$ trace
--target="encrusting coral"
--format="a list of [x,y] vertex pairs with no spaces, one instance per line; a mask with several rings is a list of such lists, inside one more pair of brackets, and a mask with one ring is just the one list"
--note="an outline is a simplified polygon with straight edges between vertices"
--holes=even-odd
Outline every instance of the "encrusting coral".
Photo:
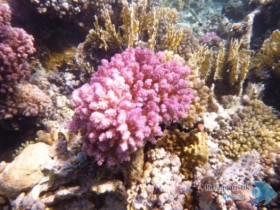
[[[265,86],[251,83],[256,81],[251,74],[247,77],[248,70],[266,68],[273,77],[279,70],[278,57],[280,36],[278,31],[273,32],[271,38],[265,41],[259,52],[249,50],[249,43],[243,43],[241,35],[231,40],[224,40],[206,27],[215,28],[214,20],[210,20],[198,28],[193,24],[189,24],[199,36],[195,37],[182,16],[182,22],[178,24],[178,10],[162,7],[166,0],[9,0],[21,2],[17,6],[28,6],[22,14],[14,13],[12,24],[22,25],[36,37],[36,43],[40,50],[33,62],[32,69],[28,68],[28,59],[34,50],[32,36],[11,26],[8,7],[0,7],[0,127],[6,123],[26,120],[26,126],[18,129],[21,138],[7,138],[25,142],[15,153],[16,157],[12,163],[0,162],[0,177],[9,177],[0,179],[0,208],[7,204],[6,198],[1,200],[3,195],[8,196],[14,209],[130,209],[165,209],[169,210],[200,209],[243,209],[241,203],[229,197],[235,193],[206,189],[207,185],[246,185],[255,180],[264,180],[273,187],[279,186],[279,176],[280,122],[273,109],[265,105],[258,96]],[[202,5],[207,5],[208,0],[176,0],[171,2],[172,6],[190,10],[196,7],[198,16],[196,22],[200,22]],[[61,32],[66,33],[72,29],[71,24],[77,24],[83,32],[77,31],[77,40],[70,40],[56,49],[56,44],[65,37]],[[41,22],[59,23],[57,27],[42,27],[42,34],[49,38],[40,38],[31,28]],[[33,12],[38,21],[18,21],[14,17]],[[51,33],[58,33],[59,39],[55,38],[53,43],[45,42],[52,40]],[[16,32],[8,41],[8,30]],[[93,21],[93,27],[82,44],[86,34]],[[12,79],[7,82],[2,78],[4,74]],[[10,133],[9,126],[4,132],[4,136]],[[35,132],[37,136],[34,142],[25,141],[34,138]],[[241,195],[248,196],[248,192],[240,191]],[[34,171],[39,174],[34,180]],[[217,5],[225,2],[213,1]],[[24,185],[21,189],[14,184]],[[21,38],[27,41],[14,41]],[[22,165],[27,173],[23,174]],[[11,48],[5,52],[4,47]]]
[[75,48],[73,47],[67,47],[69,48],[65,48],[62,52],[53,52],[47,53],[47,55],[43,58],[42,65],[48,70],[56,70],[56,69],[64,64],[66,64],[71,63],[73,58],[75,54]]
[[89,155],[95,157],[99,165],[106,163],[110,166],[126,161],[130,160],[130,155],[138,149],[143,147],[147,141],[154,143],[156,142],[155,137],[163,135],[159,124],[165,123],[167,124],[174,121],[178,121],[187,115],[191,101],[193,100],[193,92],[188,86],[188,76],[190,72],[190,68],[179,61],[181,60],[167,60],[164,52],[155,53],[151,50],[138,48],[129,48],[121,54],[117,54],[111,58],[111,61],[106,60],[102,60],[97,72],[93,74],[91,81],[73,92],[73,96],[72,103],[75,109],[75,113],[70,128],[73,132],[81,131],[82,139],[84,143],[84,148]]
[[[225,154],[229,157],[234,158],[234,159],[238,158],[243,154],[253,149],[257,150],[260,154],[265,156],[269,154],[270,152],[279,151],[280,143],[280,121],[274,113],[273,113],[271,108],[267,106],[262,102],[258,100],[251,100],[248,105],[243,108],[238,109],[236,113],[232,116],[232,120],[229,127],[219,136],[220,142]],[[260,122],[262,123],[255,123]]]
[[187,179],[191,177],[191,172],[194,168],[198,166],[202,166],[208,162],[208,158],[209,154],[207,144],[206,146],[207,135],[205,132],[195,129],[188,133],[188,132],[181,131],[176,129],[170,131],[166,130],[163,136],[157,144],[157,147],[164,147],[168,151],[179,156],[182,163],[181,167],[181,171]]

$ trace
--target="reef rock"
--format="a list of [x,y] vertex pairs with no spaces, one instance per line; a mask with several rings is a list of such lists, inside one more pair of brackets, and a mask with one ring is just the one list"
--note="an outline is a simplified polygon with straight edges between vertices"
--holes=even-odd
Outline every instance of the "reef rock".
[[6,164],[5,168],[0,175],[0,192],[9,197],[13,197],[21,192],[34,186],[41,181],[44,176],[41,170],[43,166],[47,164],[51,164],[52,159],[49,155],[50,151],[50,146],[46,144],[42,143],[35,143],[37,144],[32,144],[28,146],[15,158],[13,162]]

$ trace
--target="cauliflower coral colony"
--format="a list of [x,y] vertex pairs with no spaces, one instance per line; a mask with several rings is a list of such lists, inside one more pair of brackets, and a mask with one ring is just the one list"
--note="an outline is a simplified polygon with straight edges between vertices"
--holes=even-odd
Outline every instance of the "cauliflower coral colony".
[[151,50],[143,48],[128,48],[123,52],[112,57],[110,62],[107,60],[102,60],[97,72],[93,74],[91,81],[74,91],[72,101],[75,108],[75,113],[71,128],[72,131],[81,131],[85,151],[91,156],[95,157],[99,165],[105,162],[109,166],[115,165],[124,161],[130,161],[130,155],[138,149],[143,148],[146,142],[156,143],[156,138],[163,135],[160,125],[178,121],[186,115],[189,109],[190,104],[194,97],[193,92],[188,86],[188,76],[190,73],[190,68],[177,59],[168,60],[164,52],[155,53]]
[[254,181],[265,181],[279,195],[266,205],[266,209],[279,209],[280,179],[280,99],[280,74],[279,57],[280,49],[279,12],[280,4],[278,0],[249,1],[195,0],[186,1],[178,0],[62,0],[0,0],[0,209],[33,210],[115,209],[142,210],[162,209],[171,210],[195,209],[236,210],[241,209],[256,210],[256,205],[248,197],[253,196],[247,191],[237,191],[245,198],[238,201],[221,191],[205,191],[206,185],[247,185],[251,188]]

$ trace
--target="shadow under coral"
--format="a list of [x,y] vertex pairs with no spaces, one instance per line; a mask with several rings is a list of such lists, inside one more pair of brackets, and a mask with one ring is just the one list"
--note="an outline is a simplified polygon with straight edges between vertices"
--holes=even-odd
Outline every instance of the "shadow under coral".
[[27,141],[29,141],[34,140],[36,136],[36,132],[41,128],[39,126],[38,128],[37,119],[35,118],[20,118],[22,119],[4,120],[0,121],[0,162],[3,161],[10,162],[13,158],[13,154],[16,149],[21,146],[21,144]]

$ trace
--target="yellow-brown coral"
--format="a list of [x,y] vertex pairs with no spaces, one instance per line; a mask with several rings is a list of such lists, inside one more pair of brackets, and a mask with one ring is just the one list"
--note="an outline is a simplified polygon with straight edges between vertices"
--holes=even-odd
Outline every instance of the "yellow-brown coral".
[[181,160],[182,165],[181,166],[181,170],[187,179],[191,177],[191,171],[197,166],[202,166],[208,162],[208,148],[206,144],[207,135],[204,131],[199,131],[195,129],[189,133],[175,129],[176,130],[168,131],[166,130],[163,137],[160,140],[157,145],[157,147],[163,147],[167,150],[179,156]]
[[222,44],[217,51],[212,51],[208,50],[205,46],[200,46],[197,51],[192,54],[189,61],[191,66],[196,70],[197,74],[201,79],[206,80],[207,83],[214,84],[218,87],[214,89],[223,94],[235,94],[239,95],[243,92],[242,86],[245,79],[250,68],[251,58],[251,51],[242,48],[241,45],[242,43],[236,40],[231,40],[231,41],[227,49]]
[[180,44],[177,49],[177,53],[183,57],[187,60],[188,60],[195,51],[196,53],[200,45],[198,39],[194,36],[191,28],[185,25],[178,25],[178,30],[180,30],[183,34],[182,40],[181,40]]
[[[104,9],[101,18],[95,18],[94,27],[88,34],[85,42],[80,46],[86,54],[92,54],[90,59],[94,59],[93,57],[97,57],[101,54],[107,54],[119,52],[128,47],[135,47],[137,46],[148,47],[152,49],[170,50],[177,51],[178,46],[179,46],[183,36],[183,32],[176,29],[175,24],[180,16],[175,9],[158,7],[148,10],[147,4],[147,0],[138,1],[138,2],[129,3],[125,0],[122,0],[122,7],[121,16],[119,17],[120,23],[114,22],[111,18],[108,10]],[[106,59],[106,56],[102,57]]]
[[192,128],[194,127],[196,123],[200,122],[202,120],[202,116],[209,108],[212,102],[212,91],[206,86],[204,81],[198,78],[191,78],[189,85],[194,91],[194,95],[195,97],[191,104],[190,105],[190,109],[188,113],[186,113],[186,117],[179,122],[185,127],[188,128]]
[[73,61],[72,60],[75,54],[75,48],[73,47],[68,47],[70,48],[65,48],[63,51],[59,52],[51,52],[46,55],[43,59],[42,63],[45,69],[46,68],[48,70],[56,70],[57,68],[58,67],[65,63],[69,63]]
[[277,30],[273,32],[269,38],[265,40],[259,53],[256,54],[254,61],[254,67],[259,67],[264,65],[268,66],[280,76],[280,31],[278,30]]
[[250,101],[248,105],[244,108],[238,110],[237,113],[232,116],[231,128],[226,131],[220,142],[224,152],[229,157],[235,159],[239,158],[243,154],[254,149],[258,151],[262,155],[266,156],[270,153],[279,151],[280,147],[280,119],[277,118],[272,111],[272,109],[259,100],[255,99],[255,100]]

